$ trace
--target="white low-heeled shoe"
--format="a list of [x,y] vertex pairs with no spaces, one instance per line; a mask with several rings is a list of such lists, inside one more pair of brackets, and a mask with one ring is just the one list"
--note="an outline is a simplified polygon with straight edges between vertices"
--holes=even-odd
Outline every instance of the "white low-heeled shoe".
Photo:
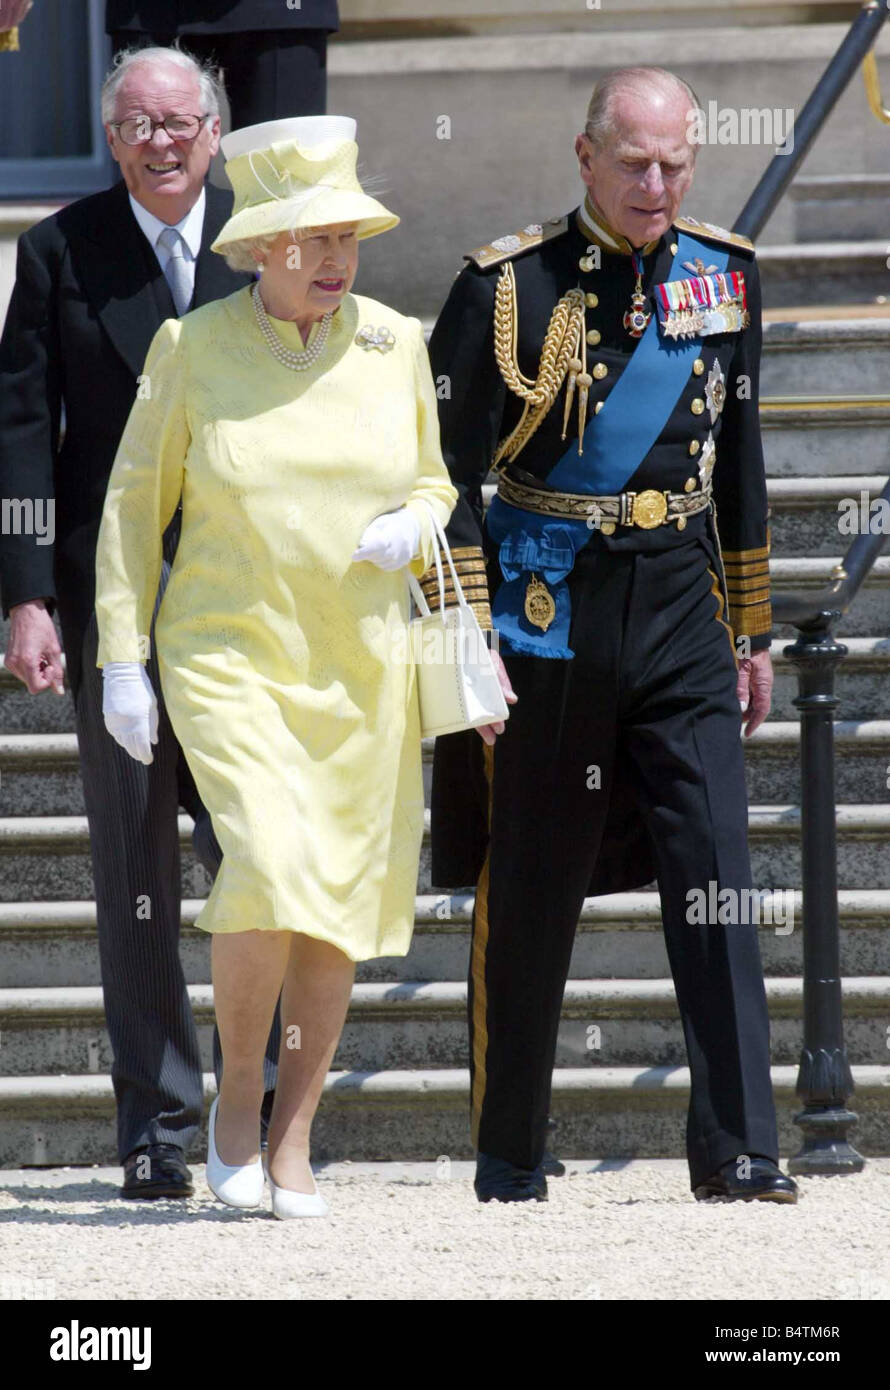
[[254,1209],[260,1206],[263,1196],[265,1176],[261,1157],[252,1163],[233,1167],[222,1162],[217,1152],[215,1140],[215,1123],[219,1097],[212,1102],[208,1124],[208,1152],[206,1168],[206,1180],[209,1188],[220,1201],[232,1207],[243,1209]]
[[323,1217],[329,1214],[329,1206],[319,1192],[313,1175],[314,1192],[310,1194],[302,1193],[279,1187],[271,1178],[266,1170],[272,1197],[272,1210],[275,1217],[282,1220],[315,1217]]

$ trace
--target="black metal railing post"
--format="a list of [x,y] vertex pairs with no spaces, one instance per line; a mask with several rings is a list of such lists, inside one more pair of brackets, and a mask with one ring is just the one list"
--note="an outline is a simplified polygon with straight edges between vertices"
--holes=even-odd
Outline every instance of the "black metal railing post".
[[[802,836],[804,1036],[796,1088],[805,1108],[794,1118],[804,1133],[801,1150],[789,1161],[789,1172],[833,1174],[861,1171],[865,1161],[848,1141],[847,1132],[858,1118],[846,1105],[855,1088],[844,1044],[840,962],[834,762],[834,717],[838,702],[834,692],[836,668],[848,650],[834,639],[832,624],[845,614],[886,543],[885,536],[869,529],[856,537],[829,584],[817,593],[800,591],[772,594],[774,623],[794,625],[799,637],[784,652],[797,669],[799,693],[794,702],[801,715],[801,826]],[[890,12],[890,0],[867,0],[796,120],[792,144],[774,157],[733,226],[735,231],[757,239],[859,65],[871,51]],[[881,501],[890,502],[890,479],[880,494]]]
[[[793,625],[799,633],[796,642],[783,649],[798,671],[798,696],[793,700],[801,715],[801,832],[802,850],[804,1035],[796,1088],[805,1108],[794,1117],[803,1132],[802,1148],[789,1162],[790,1173],[839,1174],[860,1171],[865,1163],[846,1136],[858,1117],[846,1106],[855,1089],[844,1044],[840,965],[834,760],[834,717],[839,702],[835,692],[836,670],[848,650],[833,637],[832,626],[847,612],[889,538],[876,528],[856,535],[829,585],[817,592],[798,591],[773,594],[773,621]],[[890,478],[873,503],[890,503]]]
[[838,613],[825,610],[813,624],[799,630],[798,640],[784,651],[797,669],[799,693],[794,702],[801,714],[801,829],[804,932],[803,937],[804,966],[803,975],[804,1034],[796,1089],[805,1107],[794,1119],[803,1131],[802,1148],[788,1161],[790,1174],[839,1174],[861,1171],[865,1161],[848,1141],[848,1130],[857,1123],[857,1115],[846,1105],[855,1088],[844,1044],[837,885],[834,755],[834,717],[839,702],[834,690],[837,664],[847,655],[847,648],[835,640],[830,628]]

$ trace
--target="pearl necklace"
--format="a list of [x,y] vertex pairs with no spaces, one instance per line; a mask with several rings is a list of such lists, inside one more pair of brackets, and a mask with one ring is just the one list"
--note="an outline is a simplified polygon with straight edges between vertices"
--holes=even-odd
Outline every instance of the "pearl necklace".
[[284,346],[271,324],[259,293],[259,287],[256,283],[252,288],[251,292],[257,323],[269,349],[280,363],[291,370],[300,371],[306,370],[317,361],[325,347],[332,320],[332,311],[327,311],[322,319],[314,344],[299,353],[294,352]]

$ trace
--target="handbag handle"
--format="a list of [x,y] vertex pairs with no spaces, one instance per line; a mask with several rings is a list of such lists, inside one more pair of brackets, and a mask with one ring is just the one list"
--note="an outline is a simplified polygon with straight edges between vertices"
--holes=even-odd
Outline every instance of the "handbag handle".
[[[418,499],[423,501],[429,514],[433,529],[433,553],[436,566],[441,617],[445,621],[445,587],[440,548],[444,553],[449,569],[458,606],[466,608],[467,604],[455,566],[446,535],[443,527],[430,503],[424,499]],[[424,594],[415,576],[409,572],[409,588],[418,610],[424,618],[432,615]]]

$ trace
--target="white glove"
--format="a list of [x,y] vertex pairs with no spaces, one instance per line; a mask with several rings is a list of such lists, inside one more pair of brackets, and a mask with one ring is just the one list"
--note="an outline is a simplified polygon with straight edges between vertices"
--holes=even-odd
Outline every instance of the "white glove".
[[158,743],[158,710],[157,701],[144,666],[138,662],[107,663],[103,668],[103,697],[102,710],[106,728],[111,735],[133,758],[150,765],[154,758],[150,745]]
[[366,561],[386,571],[395,571],[410,563],[418,551],[421,537],[421,526],[415,514],[406,507],[397,511],[382,514],[373,520],[366,528],[352,557],[353,562]]

